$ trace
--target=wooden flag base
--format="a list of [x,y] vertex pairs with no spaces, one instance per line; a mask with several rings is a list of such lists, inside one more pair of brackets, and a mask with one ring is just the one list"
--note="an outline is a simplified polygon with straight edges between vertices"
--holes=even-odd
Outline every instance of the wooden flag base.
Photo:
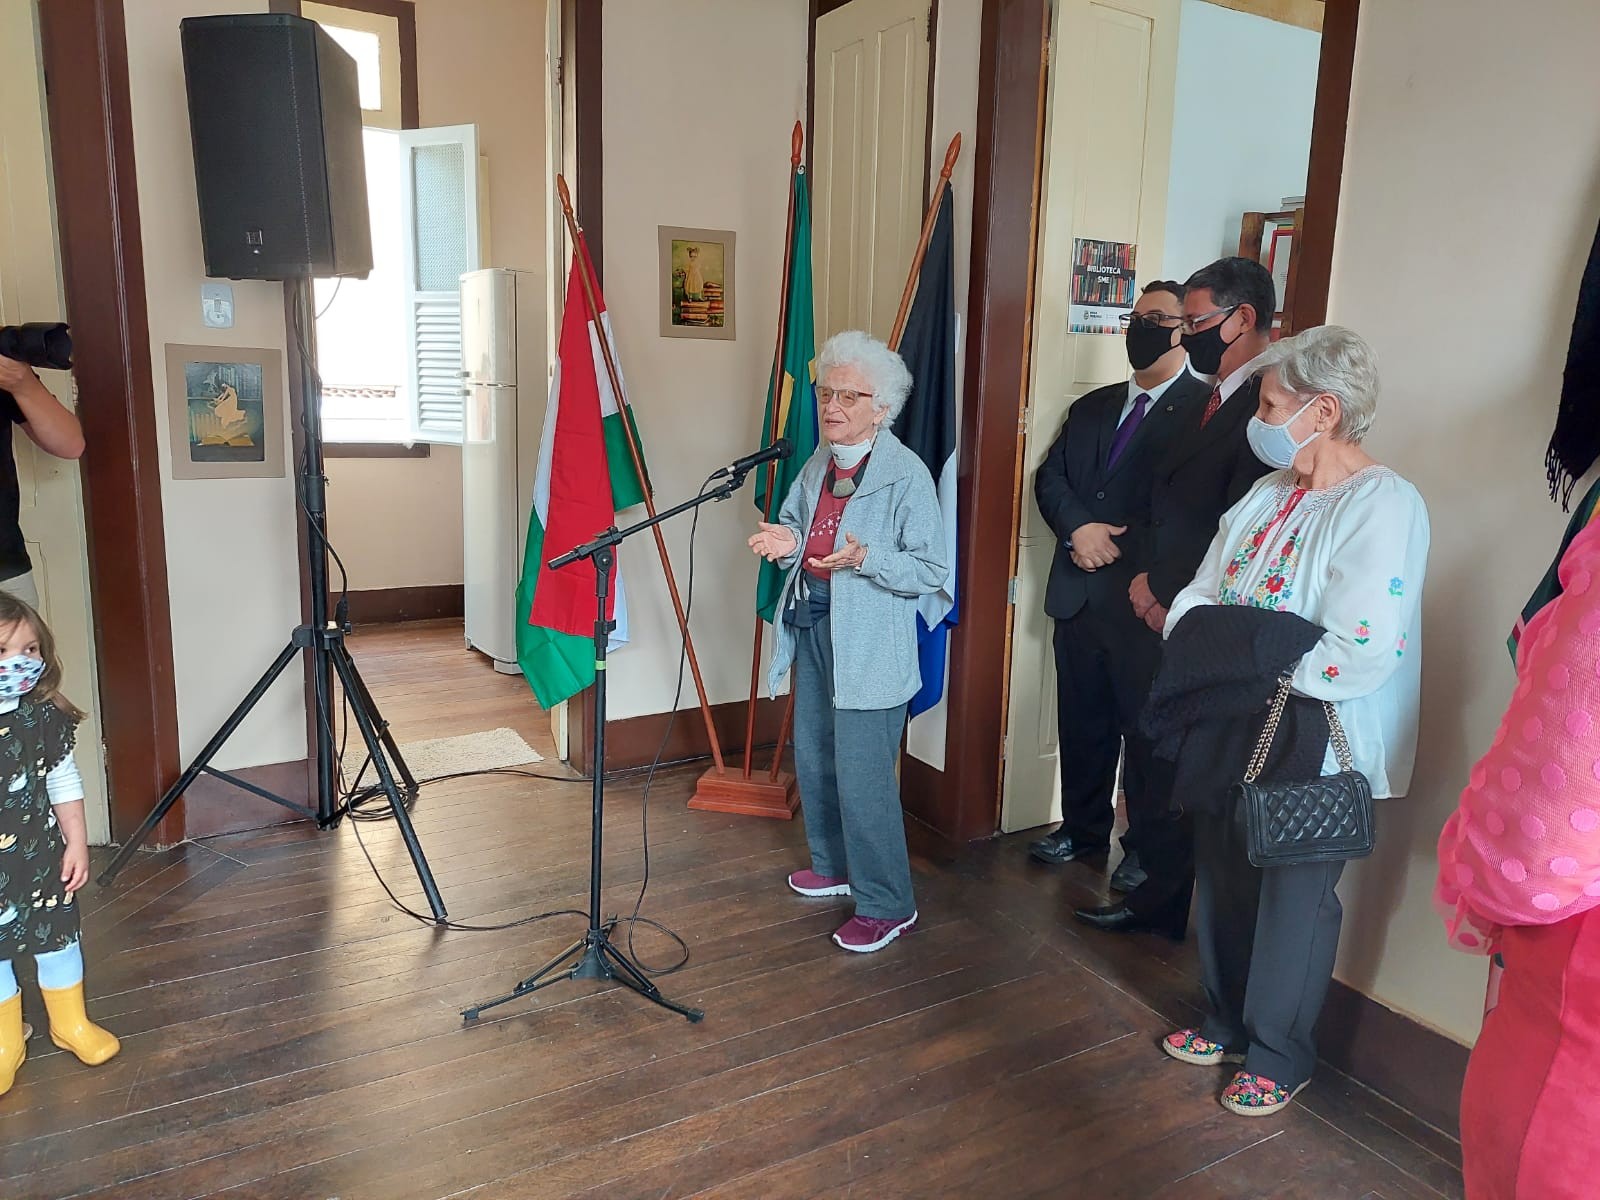
[[754,771],[748,779],[729,761],[726,771],[720,775],[714,767],[700,777],[695,793],[687,805],[690,809],[787,820],[792,820],[799,803],[797,780],[790,772],[780,772],[776,779],[772,779],[767,770]]

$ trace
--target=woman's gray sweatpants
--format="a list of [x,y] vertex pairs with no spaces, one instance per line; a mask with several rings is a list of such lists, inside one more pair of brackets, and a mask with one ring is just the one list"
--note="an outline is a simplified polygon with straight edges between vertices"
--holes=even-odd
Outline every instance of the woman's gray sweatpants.
[[833,702],[833,657],[830,619],[824,616],[809,628],[795,628],[795,746],[797,773],[813,872],[827,877],[849,879],[857,916],[889,919],[910,917],[915,909],[896,770],[907,708],[856,711],[835,709]]

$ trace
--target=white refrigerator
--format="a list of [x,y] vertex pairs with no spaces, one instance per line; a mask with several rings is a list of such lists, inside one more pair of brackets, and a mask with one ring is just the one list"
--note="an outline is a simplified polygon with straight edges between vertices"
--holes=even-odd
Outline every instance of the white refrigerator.
[[498,268],[469,272],[460,278],[465,416],[462,455],[464,542],[465,637],[469,647],[491,658],[497,671],[517,674],[515,600],[531,502],[538,443],[548,402],[549,373],[544,279],[535,272]]

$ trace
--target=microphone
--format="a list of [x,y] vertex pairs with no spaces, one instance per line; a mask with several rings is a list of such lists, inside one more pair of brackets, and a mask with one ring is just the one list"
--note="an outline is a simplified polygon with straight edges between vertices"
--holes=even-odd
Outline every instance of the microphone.
[[793,442],[787,438],[780,438],[768,446],[754,453],[744,456],[716,473],[713,478],[744,475],[754,468],[767,462],[788,459],[793,453]]

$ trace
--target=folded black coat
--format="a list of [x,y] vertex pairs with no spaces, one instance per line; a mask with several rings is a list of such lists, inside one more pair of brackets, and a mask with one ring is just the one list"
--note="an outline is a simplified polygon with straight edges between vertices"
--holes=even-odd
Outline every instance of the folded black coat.
[[[1144,732],[1154,743],[1157,756],[1176,763],[1172,806],[1187,812],[1226,814],[1231,788],[1242,780],[1280,682],[1321,638],[1325,630],[1297,615],[1243,606],[1208,605],[1191,610],[1171,632],[1141,723]],[[1259,782],[1302,782],[1321,775],[1330,735],[1322,703],[1291,695]]]

